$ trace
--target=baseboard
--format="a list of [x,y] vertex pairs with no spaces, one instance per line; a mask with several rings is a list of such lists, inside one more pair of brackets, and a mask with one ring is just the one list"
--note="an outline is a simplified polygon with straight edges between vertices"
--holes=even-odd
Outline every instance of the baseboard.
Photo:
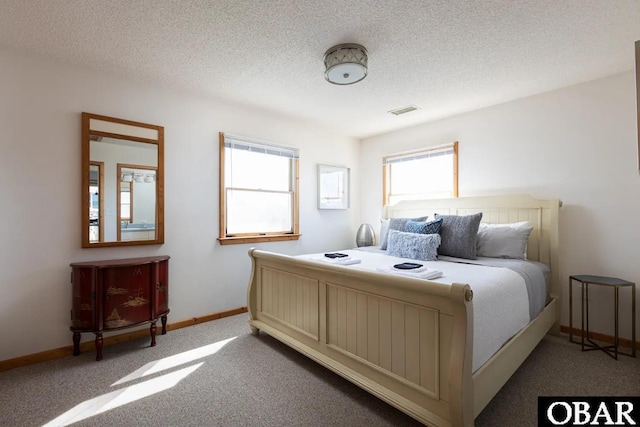
[[[19,367],[72,355],[73,351],[73,345],[68,346],[0,361],[0,372]],[[167,330],[170,331],[235,315],[247,312],[247,306],[234,309],[179,321],[167,324]],[[103,345],[106,346],[141,338],[149,337],[149,329],[143,329],[103,338]],[[80,344],[80,348],[81,352],[94,351],[94,341],[88,341]]]
[[[599,333],[590,331],[586,337],[593,340],[609,344],[614,344],[615,338],[614,336]],[[571,330],[574,336],[574,340],[579,340],[582,335],[582,330],[577,328],[570,329],[569,326],[563,325],[561,327],[561,333],[569,334]],[[619,338],[619,346],[622,347],[631,348],[632,344],[630,339],[623,338]],[[640,349],[640,342],[636,341],[636,349]]]
[[230,316],[248,312],[247,307],[241,307],[239,308],[230,310],[218,313],[202,316],[180,321],[175,322],[167,326],[167,330],[173,330],[211,321]]

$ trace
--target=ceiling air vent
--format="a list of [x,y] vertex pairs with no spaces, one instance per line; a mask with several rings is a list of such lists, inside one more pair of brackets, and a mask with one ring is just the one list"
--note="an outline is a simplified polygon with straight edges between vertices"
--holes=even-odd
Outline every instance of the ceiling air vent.
[[414,111],[418,109],[418,107],[413,105],[412,105],[404,107],[388,111],[390,113],[395,115],[399,115],[407,113]]

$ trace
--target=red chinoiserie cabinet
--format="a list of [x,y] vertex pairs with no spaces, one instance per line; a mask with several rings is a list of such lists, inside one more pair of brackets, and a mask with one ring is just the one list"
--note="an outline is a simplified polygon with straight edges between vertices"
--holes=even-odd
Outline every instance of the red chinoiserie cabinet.
[[108,260],[70,264],[72,269],[72,305],[70,329],[73,333],[74,355],[80,355],[80,337],[82,332],[93,332],[95,336],[96,360],[102,360],[103,332],[117,330],[150,323],[151,346],[156,346],[156,322],[160,317],[162,326],[162,334],[166,334],[167,315],[170,311],[168,307],[168,268],[169,256],[156,256],[150,257]]

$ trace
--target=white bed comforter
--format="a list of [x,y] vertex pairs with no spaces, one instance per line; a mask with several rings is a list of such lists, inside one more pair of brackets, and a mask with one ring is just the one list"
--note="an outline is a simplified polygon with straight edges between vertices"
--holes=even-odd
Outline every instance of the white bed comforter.
[[[528,295],[524,279],[517,273],[510,269],[441,261],[420,261],[390,256],[385,254],[358,250],[339,250],[353,258],[361,262],[344,266],[344,268],[354,268],[380,272],[380,269],[392,268],[394,264],[405,262],[419,262],[428,268],[441,271],[443,276],[430,281],[448,284],[455,282],[469,284],[473,290],[474,326],[472,368],[474,372],[480,367],[512,337],[530,321]],[[324,253],[303,255],[297,257],[328,263]]]

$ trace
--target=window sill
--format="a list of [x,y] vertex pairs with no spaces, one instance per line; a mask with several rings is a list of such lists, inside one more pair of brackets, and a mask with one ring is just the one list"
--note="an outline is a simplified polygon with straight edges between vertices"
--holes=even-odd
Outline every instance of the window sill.
[[301,234],[285,234],[281,235],[255,236],[227,237],[221,237],[217,239],[221,245],[240,244],[250,243],[267,242],[283,241],[298,240]]

